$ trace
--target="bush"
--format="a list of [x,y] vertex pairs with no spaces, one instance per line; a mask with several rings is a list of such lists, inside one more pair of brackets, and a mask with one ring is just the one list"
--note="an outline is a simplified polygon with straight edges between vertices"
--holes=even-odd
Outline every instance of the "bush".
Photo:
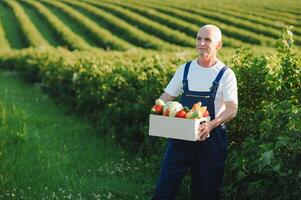
[[254,59],[252,60],[248,59],[249,55],[245,52],[236,56],[234,60],[236,64],[235,68],[238,78],[240,106],[238,115],[236,120],[231,124],[232,138],[227,161],[224,195],[224,199],[298,199],[301,195],[299,188],[299,184],[301,180],[301,172],[299,167],[301,163],[301,133],[300,80],[300,59],[293,52],[293,44],[292,35],[289,29],[283,31],[277,47],[277,53]]
[[237,147],[232,146],[227,162],[227,169],[225,185],[224,199],[298,199],[301,194],[299,188],[299,184],[301,180],[301,173],[300,169],[301,159],[301,108],[289,101],[284,101],[279,103],[270,103],[262,108],[262,115],[261,122],[258,123],[259,131],[257,136],[251,136],[247,137],[241,146]]
[[[158,52],[144,52],[112,53],[96,52],[98,55],[88,52],[76,52],[72,53],[63,49],[51,50],[53,49],[27,49],[29,50],[18,51],[3,55],[0,59],[0,65],[3,69],[8,67],[23,72],[26,78],[31,82],[41,81],[43,89],[50,95],[54,97],[58,100],[67,104],[73,111],[89,117],[94,121],[99,128],[101,133],[108,133],[120,143],[130,149],[136,150],[140,148],[145,150],[153,148],[157,140],[146,137],[148,130],[148,116],[155,99],[160,95],[170,79],[178,65],[186,60],[191,55],[177,56],[172,53],[166,53],[160,56],[156,55]],[[160,145],[159,141],[156,145]]]

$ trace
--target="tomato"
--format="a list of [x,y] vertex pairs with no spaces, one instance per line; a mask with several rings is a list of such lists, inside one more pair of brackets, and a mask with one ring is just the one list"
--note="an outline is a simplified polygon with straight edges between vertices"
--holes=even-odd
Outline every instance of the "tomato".
[[176,117],[182,118],[186,118],[186,114],[185,110],[181,110],[177,112],[175,116]]
[[156,114],[160,114],[160,116],[163,112],[163,106],[161,105],[154,105],[152,109],[151,108],[151,113]]
[[207,109],[203,114],[203,117],[208,117],[209,115],[209,113]]

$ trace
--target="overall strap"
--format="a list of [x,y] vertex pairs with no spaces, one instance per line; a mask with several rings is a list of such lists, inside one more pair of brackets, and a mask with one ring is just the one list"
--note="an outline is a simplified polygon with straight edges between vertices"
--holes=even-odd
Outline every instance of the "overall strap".
[[219,81],[220,81],[224,73],[228,68],[227,66],[224,66],[220,71],[215,79],[212,84],[212,87],[210,89],[210,98],[209,102],[210,102],[209,104],[211,105],[208,107],[212,109],[210,110],[209,111],[211,115],[211,120],[215,119],[215,107],[214,102],[216,95],[217,90],[219,85]]
[[219,81],[220,81],[224,73],[228,68],[227,66],[224,66],[220,71],[214,81],[213,80],[212,87],[211,86],[210,91],[214,94],[214,98],[215,98],[215,94],[219,85]]
[[188,91],[189,90],[188,87],[188,80],[187,78],[189,70],[190,65],[192,61],[188,61],[190,62],[187,62],[184,69],[183,80],[182,79],[183,89],[184,91]]

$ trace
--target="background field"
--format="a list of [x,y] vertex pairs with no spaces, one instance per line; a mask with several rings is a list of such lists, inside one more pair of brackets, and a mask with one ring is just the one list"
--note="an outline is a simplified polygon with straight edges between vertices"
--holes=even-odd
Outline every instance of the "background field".
[[[0,199],[149,199],[154,189],[166,140],[147,137],[149,110],[168,82],[179,65],[197,56],[194,49],[196,32],[203,24],[215,24],[222,29],[224,45],[218,56],[235,71],[238,80],[240,107],[237,117],[229,125],[229,155],[227,159],[223,199],[301,199],[299,184],[301,180],[301,136],[300,94],[301,90],[300,60],[301,50],[301,0],[254,0],[249,2],[242,0],[187,0],[61,0],[0,0],[0,188]],[[187,175],[181,188],[178,199],[189,199],[190,180]],[[282,29],[293,25],[292,29]]]
[[287,2],[281,1],[253,1],[249,3],[237,0],[204,2],[200,1],[136,1],[132,0],[118,1],[98,1],[94,0],[74,1],[67,0],[61,1],[23,1],[1,1],[0,6],[1,49],[22,49],[27,47],[50,46],[54,47],[61,46],[71,50],[85,50],[91,48],[110,50],[125,50],[137,47],[146,49],[180,51],[184,48],[193,48],[195,36],[200,26],[210,23],[218,25],[222,29],[225,47],[253,46],[256,50],[263,47],[274,47],[276,38],[278,38],[280,30],[287,25],[293,25],[294,39],[298,47],[301,43],[300,1],[292,0]]

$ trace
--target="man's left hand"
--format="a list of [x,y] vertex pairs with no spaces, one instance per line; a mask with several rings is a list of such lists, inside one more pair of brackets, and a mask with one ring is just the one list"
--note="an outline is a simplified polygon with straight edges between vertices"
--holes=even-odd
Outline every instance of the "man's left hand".
[[203,141],[206,140],[209,136],[210,132],[212,129],[212,127],[210,122],[206,122],[199,125],[197,140],[199,141]]

